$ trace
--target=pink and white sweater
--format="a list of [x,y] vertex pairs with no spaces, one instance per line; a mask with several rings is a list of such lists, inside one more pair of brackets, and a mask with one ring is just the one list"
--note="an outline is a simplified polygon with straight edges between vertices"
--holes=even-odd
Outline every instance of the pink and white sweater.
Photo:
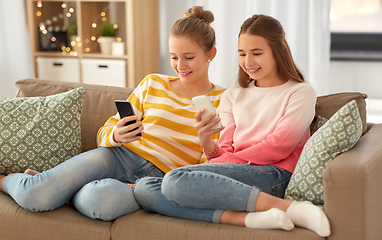
[[243,88],[239,86],[232,87],[228,89],[223,93],[219,109],[219,114],[223,124],[226,128],[221,132],[218,150],[214,157],[208,157],[216,163],[230,162],[239,164],[274,165],[293,173],[295,167],[304,146],[310,135],[309,127],[314,117],[316,100],[316,93],[313,87],[307,83],[300,83],[290,79],[288,82],[278,86],[266,88],[257,87],[252,84],[247,88]]

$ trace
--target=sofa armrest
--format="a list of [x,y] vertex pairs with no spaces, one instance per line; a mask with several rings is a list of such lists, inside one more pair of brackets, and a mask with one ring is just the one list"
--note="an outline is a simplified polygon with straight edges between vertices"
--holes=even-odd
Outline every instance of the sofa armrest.
[[354,239],[358,240],[369,239],[379,239],[382,235],[382,229],[380,225],[382,221],[382,156],[382,124],[376,124],[371,126],[370,130],[364,135],[352,149],[338,156],[331,162],[327,166],[323,176],[325,196],[325,210],[331,224],[332,235],[327,239]]

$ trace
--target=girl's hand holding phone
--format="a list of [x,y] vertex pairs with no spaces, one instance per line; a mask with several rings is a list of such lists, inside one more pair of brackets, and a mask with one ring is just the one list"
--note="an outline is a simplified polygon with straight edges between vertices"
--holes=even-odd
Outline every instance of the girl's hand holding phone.
[[142,135],[143,127],[142,122],[138,121],[136,115],[135,117],[134,111],[132,105],[129,101],[120,100],[116,100],[115,103],[120,116],[120,120],[117,124],[117,128],[114,131],[113,137],[115,142],[122,143],[126,143],[134,141],[139,139]]
[[219,128],[213,128],[214,126],[220,122],[220,118],[214,113],[211,114],[202,119],[202,116],[205,111],[206,110],[202,109],[196,113],[195,117],[196,123],[195,127],[198,133],[199,138],[202,146],[206,152],[214,152],[216,149],[216,144],[211,140],[211,136],[217,133],[218,133],[224,129],[224,125]]
[[[123,118],[119,120],[114,131],[114,141],[118,143],[127,143],[135,141],[141,138],[143,134],[143,129],[142,122],[140,121],[136,121],[137,117],[134,115],[130,116],[128,116]],[[134,121],[134,123],[127,125],[125,124],[132,121]]]

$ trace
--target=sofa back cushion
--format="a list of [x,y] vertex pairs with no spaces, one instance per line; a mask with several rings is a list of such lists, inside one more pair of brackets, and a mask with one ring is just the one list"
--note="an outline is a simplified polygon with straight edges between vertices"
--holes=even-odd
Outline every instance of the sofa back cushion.
[[[330,119],[332,115],[338,111],[342,107],[353,100],[355,100],[357,105],[358,109],[362,122],[362,135],[367,131],[366,106],[366,101],[367,95],[363,93],[355,92],[341,92],[343,93],[338,93],[320,96],[317,99],[316,110],[316,114],[321,116],[326,119]],[[316,122],[312,122],[312,130]]]
[[83,102],[83,108],[81,116],[81,127],[82,151],[87,151],[97,147],[96,140],[96,135],[99,128],[107,121],[110,116],[114,115],[117,111],[114,102],[116,100],[123,100],[127,99],[134,89],[125,87],[118,87],[99,85],[59,81],[35,79],[26,79],[15,82],[19,90],[16,97],[24,97],[47,96],[68,91],[75,88],[81,87],[85,87],[85,96]]

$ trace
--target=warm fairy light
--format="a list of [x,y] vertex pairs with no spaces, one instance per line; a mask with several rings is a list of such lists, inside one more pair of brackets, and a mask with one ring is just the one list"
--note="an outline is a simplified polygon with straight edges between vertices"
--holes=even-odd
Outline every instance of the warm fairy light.
[[96,41],[96,37],[94,36],[92,36],[91,39],[92,41]]
[[81,41],[80,43],[79,41],[77,44],[78,47],[81,47],[82,45]]
[[37,11],[36,14],[36,16],[40,17],[42,14],[42,12],[41,11]]
[[115,40],[118,42],[122,42],[122,38],[120,37],[119,37]]
[[74,8],[70,8],[69,11],[71,13],[75,12],[74,11]]
[[100,43],[101,41],[100,37],[99,39],[98,37],[97,42]]
[[63,9],[67,7],[66,3],[62,3],[61,7],[63,8]]
[[92,27],[95,28],[97,27],[97,24],[96,23],[92,23]]
[[79,42],[81,41],[81,38],[80,37],[76,37],[76,41]]
[[105,12],[101,12],[101,16],[103,17],[107,15],[106,14]]
[[88,46],[86,49],[85,47],[85,52],[90,52],[90,48]]
[[75,46],[76,45],[76,41],[71,41],[70,45],[71,43],[71,46]]
[[52,42],[55,42],[56,40],[55,36],[54,38],[53,36],[51,39]]
[[69,12],[65,14],[67,15],[66,16],[69,18],[70,18],[72,14]]
[[40,30],[42,31],[46,30],[46,29],[45,25],[40,25]]
[[70,52],[71,48],[70,47],[66,47],[66,51],[69,52]]
[[115,29],[119,28],[118,27],[118,24],[114,24],[113,27]]
[[48,33],[46,29],[42,30],[42,33],[45,35]]
[[66,55],[68,53],[66,51],[62,51],[62,55]]
[[89,39],[85,39],[85,43],[89,43],[91,41]]
[[42,7],[42,1],[37,1],[37,7],[40,8]]
[[63,51],[65,51],[66,47],[64,46],[62,46],[61,49]]
[[107,18],[106,17],[102,17],[101,19],[103,22],[107,21]]

